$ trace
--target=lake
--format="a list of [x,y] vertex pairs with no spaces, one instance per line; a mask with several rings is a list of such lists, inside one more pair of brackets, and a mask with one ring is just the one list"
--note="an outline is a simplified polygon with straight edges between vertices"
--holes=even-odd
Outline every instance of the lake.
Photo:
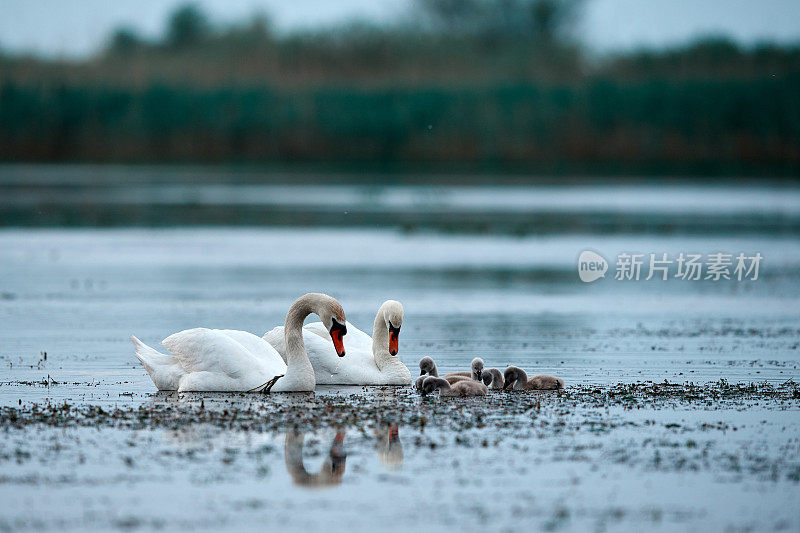
[[[800,404],[794,396],[800,375],[800,189],[778,184],[693,185],[688,183],[467,186],[261,183],[249,174],[222,181],[214,174],[160,169],[11,166],[0,168],[0,385],[0,530],[60,529],[238,529],[256,523],[293,530],[321,527],[349,531],[382,527],[458,527],[465,530],[514,528],[595,530],[686,529],[795,529],[800,527]],[[432,355],[443,372],[466,369],[473,356],[501,369],[510,364],[564,378],[565,394],[492,393],[486,401],[421,398],[408,389],[326,387],[297,399],[158,393],[132,353],[131,333],[154,347],[170,333],[195,326],[241,329],[260,335],[281,323],[295,297],[309,291],[330,293],[342,303],[350,322],[368,331],[380,303],[391,297],[406,307],[399,356],[416,376],[419,357]],[[606,276],[586,284],[578,276],[578,256],[589,249],[607,261]],[[698,280],[676,278],[680,255],[700,254],[704,270]],[[757,279],[735,279],[736,256],[760,257]],[[684,392],[618,391],[618,385],[668,381]],[[642,260],[640,279],[616,279],[620,264],[631,255]],[[716,253],[730,256],[725,277],[706,279]],[[660,270],[647,281],[652,254],[666,261],[667,281]],[[116,419],[97,418],[96,408],[121,411]],[[294,400],[312,416],[295,421]],[[344,419],[338,424],[324,410],[328,402]],[[55,414],[58,405],[66,405],[67,419]],[[635,407],[618,399],[638,398]]]

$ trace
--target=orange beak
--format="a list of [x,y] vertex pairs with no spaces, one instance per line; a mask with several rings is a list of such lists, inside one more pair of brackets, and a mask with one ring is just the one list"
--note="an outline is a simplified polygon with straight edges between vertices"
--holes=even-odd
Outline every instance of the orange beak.
[[396,356],[399,350],[399,328],[390,330],[389,335],[389,353],[394,356]]
[[339,329],[331,329],[330,333],[336,352],[339,357],[345,357],[345,350],[343,344],[343,330]]

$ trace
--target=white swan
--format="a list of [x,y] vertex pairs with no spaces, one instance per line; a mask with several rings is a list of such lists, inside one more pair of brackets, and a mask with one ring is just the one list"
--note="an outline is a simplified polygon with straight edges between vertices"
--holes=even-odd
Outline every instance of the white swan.
[[132,335],[137,357],[159,390],[240,392],[258,390],[269,392],[313,391],[315,387],[314,373],[303,343],[302,326],[304,318],[315,312],[326,326],[339,358],[345,355],[342,337],[347,332],[345,314],[339,302],[325,294],[309,293],[296,300],[286,315],[284,345],[288,347],[288,365],[271,345],[257,336],[244,331],[197,328],[182,331],[169,336],[161,342],[173,355],[163,354],[151,348]]
[[[375,317],[372,337],[350,324],[346,324],[348,331],[348,357],[341,359],[336,357],[323,324],[319,322],[310,323],[303,328],[303,336],[310,361],[314,369],[316,383],[334,385],[406,385],[411,383],[411,375],[409,370],[396,356],[398,350],[400,329],[403,321],[403,308],[399,301],[389,300],[381,305]],[[263,335],[263,339],[272,345],[281,355],[285,354],[283,327],[277,327]]]

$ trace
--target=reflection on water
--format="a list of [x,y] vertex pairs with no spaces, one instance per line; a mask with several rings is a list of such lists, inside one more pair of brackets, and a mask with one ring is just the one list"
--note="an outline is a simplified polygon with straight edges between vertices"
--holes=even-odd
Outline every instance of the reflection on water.
[[397,424],[383,421],[375,428],[376,447],[380,461],[388,470],[397,471],[401,470],[404,458],[402,444],[399,435],[399,428]]
[[[100,168],[100,173],[66,167],[25,167],[2,165],[0,169],[0,226],[169,226],[180,225],[361,227],[392,226],[408,230],[433,229],[444,231],[536,235],[546,233],[727,234],[780,233],[795,236],[800,230],[800,192],[795,188],[771,184],[718,186],[683,183],[584,185],[471,186],[342,184],[341,176],[336,176],[337,185],[325,178],[323,185],[285,185],[250,183],[252,176],[221,173],[212,169],[189,172],[172,168],[158,168],[152,175],[137,167]],[[303,183],[297,175],[294,183]]]
[[[150,394],[155,388],[133,355],[131,332],[154,347],[169,333],[199,326],[244,330],[260,335],[284,321],[287,308],[300,293],[324,291],[340,300],[351,323],[369,332],[378,306],[389,297],[403,302],[406,314],[398,357],[412,369],[423,355],[434,355],[442,371],[463,370],[474,356],[483,358],[487,366],[501,368],[511,365],[562,377],[570,384],[644,380],[786,379],[797,361],[797,299],[800,294],[800,245],[796,239],[769,236],[724,238],[555,236],[517,238],[492,236],[410,235],[388,230],[242,230],[228,229],[161,230],[0,230],[0,382],[39,381],[48,376],[62,384],[49,392],[53,398],[68,393],[63,382],[81,384],[102,381],[104,392]],[[603,279],[591,284],[581,283],[575,269],[578,253],[589,245],[613,257],[620,251],[661,252],[758,250],[765,258],[760,280],[750,283],[670,280],[627,282]],[[0,388],[0,404],[39,399],[40,390]],[[40,365],[41,351],[49,355]]]
[[[314,393],[255,395],[158,393],[134,356],[128,337],[133,332],[154,346],[168,333],[198,326],[240,329],[260,335],[284,321],[287,306],[301,293],[324,290],[338,298],[352,323],[369,332],[377,306],[388,297],[402,301],[406,310],[399,358],[414,370],[423,354],[435,356],[441,373],[466,369],[474,356],[499,369],[512,365],[565,378],[568,387],[636,381],[798,381],[800,194],[791,191],[733,190],[723,195],[709,187],[655,195],[645,190],[456,190],[420,199],[416,189],[377,191],[370,197],[348,189],[317,189],[318,197],[277,190],[251,190],[246,202],[236,195],[248,189],[205,192],[241,205],[216,206],[201,194],[196,207],[168,195],[158,208],[148,209],[118,191],[103,191],[78,214],[65,191],[61,204],[40,211],[43,189],[28,191],[21,185],[0,190],[0,215],[44,225],[69,215],[76,224],[117,211],[120,218],[156,225],[184,219],[196,224],[321,224],[319,229],[256,228],[0,230],[0,406],[16,407],[32,403],[114,405],[142,401],[144,411],[157,404],[166,413],[157,430],[147,429],[147,413],[135,427],[13,427],[0,443],[0,530],[77,529],[87,523],[98,528],[176,529],[262,526],[297,531],[448,527],[468,517],[475,530],[519,526],[514,504],[532,516],[551,517],[552,530],[568,519],[575,530],[605,529],[622,520],[634,532],[644,524],[670,529],[783,528],[796,526],[797,465],[790,399],[768,412],[733,403],[726,408],[602,409],[586,405],[570,411],[552,397],[517,423],[483,427],[480,420],[455,436],[446,422],[471,415],[466,401],[440,402],[464,408],[436,421],[432,402],[419,402],[408,389],[319,386]],[[756,283],[579,281],[575,268],[577,255],[588,246],[612,257],[621,252],[760,252],[765,258],[763,277]],[[322,422],[315,417],[331,395],[353,395],[354,418]],[[378,223],[401,227],[406,223],[457,230],[460,234],[332,227]],[[428,424],[404,426],[405,451],[397,424],[372,418],[399,411],[401,404]],[[494,393],[480,403],[502,414],[506,395]],[[510,231],[528,236],[463,234],[471,229]],[[247,411],[253,425],[234,427],[233,417]],[[435,517],[418,516],[419,508],[436,501]],[[494,514],[497,501],[509,504],[510,513]],[[487,476],[476,475],[475,465],[492,465]],[[371,397],[369,412],[358,409],[362,397]],[[177,406],[197,416],[194,422],[182,418]],[[437,475],[437,483],[426,483],[432,467]]]
[[[336,486],[341,484],[345,471],[347,455],[345,451],[345,442],[346,432],[344,428],[337,428],[322,464],[315,472],[309,472],[303,460],[304,445],[306,434],[296,429],[286,431],[284,443],[284,457],[286,469],[295,485],[314,488]],[[399,435],[399,426],[395,423],[381,421],[374,427],[375,447],[379,461],[388,471],[398,471],[402,469],[404,457],[402,445]]]
[[303,461],[303,449],[305,434],[295,430],[288,431],[285,437],[284,458],[287,471],[296,485],[308,487],[327,487],[339,485],[345,472],[346,456],[344,449],[344,443],[345,433],[344,429],[338,429],[332,441],[326,457],[318,471],[314,473],[308,472]]
[[[286,471],[294,485],[311,488],[339,486],[346,471],[347,452],[345,448],[346,432],[344,427],[335,428],[333,437],[318,437],[326,432],[316,431],[309,433],[294,428],[286,431],[283,440],[283,456]],[[191,455],[201,450],[207,451],[215,449],[228,451],[242,448],[250,449],[271,450],[278,435],[236,431],[230,432],[222,431],[213,425],[201,424],[191,424],[163,432],[163,441],[170,446]],[[374,446],[379,461],[385,470],[394,472],[402,470],[404,458],[402,443],[399,436],[399,427],[396,423],[380,422],[374,428]],[[323,448],[324,460],[318,468],[307,467],[303,454],[313,457],[317,455],[319,441],[331,443]],[[310,451],[308,447],[307,436],[312,443]]]
[[[317,426],[314,411],[325,404],[318,397],[342,392],[348,388],[330,386],[317,392],[272,394],[268,395],[237,393],[183,393],[160,391],[152,394],[140,407],[141,411],[189,409],[198,414],[205,413],[205,422],[186,423],[179,418],[175,418],[175,427],[162,433],[161,439],[171,448],[189,455],[243,449],[249,449],[266,461],[260,468],[269,472],[275,465],[272,450],[279,451],[279,442],[283,443],[283,458],[286,472],[295,486],[313,488],[337,486],[341,484],[346,471],[347,454],[346,447],[347,432],[344,426],[307,430],[294,426],[284,432],[224,430],[214,423],[222,419],[237,418],[239,412],[254,413],[276,413],[286,408],[309,412],[311,426]],[[399,425],[390,419],[382,418],[376,421],[367,423],[367,428],[354,434],[349,444],[374,451],[379,463],[385,471],[396,472],[402,470],[404,457]],[[373,390],[373,395],[389,413],[397,399],[395,387]],[[304,455],[312,458],[323,456],[324,460],[319,467],[307,466]],[[353,387],[351,391],[362,391],[361,387]],[[141,430],[144,436],[148,430]]]

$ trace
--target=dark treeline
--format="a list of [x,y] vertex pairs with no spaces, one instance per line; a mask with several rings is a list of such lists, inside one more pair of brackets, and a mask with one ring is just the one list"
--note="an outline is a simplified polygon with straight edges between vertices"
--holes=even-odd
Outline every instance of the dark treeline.
[[185,6],[172,15],[163,38],[150,42],[128,29],[117,30],[102,53],[83,61],[50,61],[32,57],[0,56],[0,159],[7,161],[230,162],[341,162],[401,166],[457,164],[490,170],[512,169],[552,172],[753,174],[762,172],[795,175],[800,171],[800,47],[759,46],[744,48],[724,39],[708,39],[675,49],[634,52],[601,59],[590,57],[572,33],[581,8],[578,0],[422,0],[408,21],[382,25],[353,24],[331,29],[279,35],[262,15],[233,27],[215,28],[197,7]]

